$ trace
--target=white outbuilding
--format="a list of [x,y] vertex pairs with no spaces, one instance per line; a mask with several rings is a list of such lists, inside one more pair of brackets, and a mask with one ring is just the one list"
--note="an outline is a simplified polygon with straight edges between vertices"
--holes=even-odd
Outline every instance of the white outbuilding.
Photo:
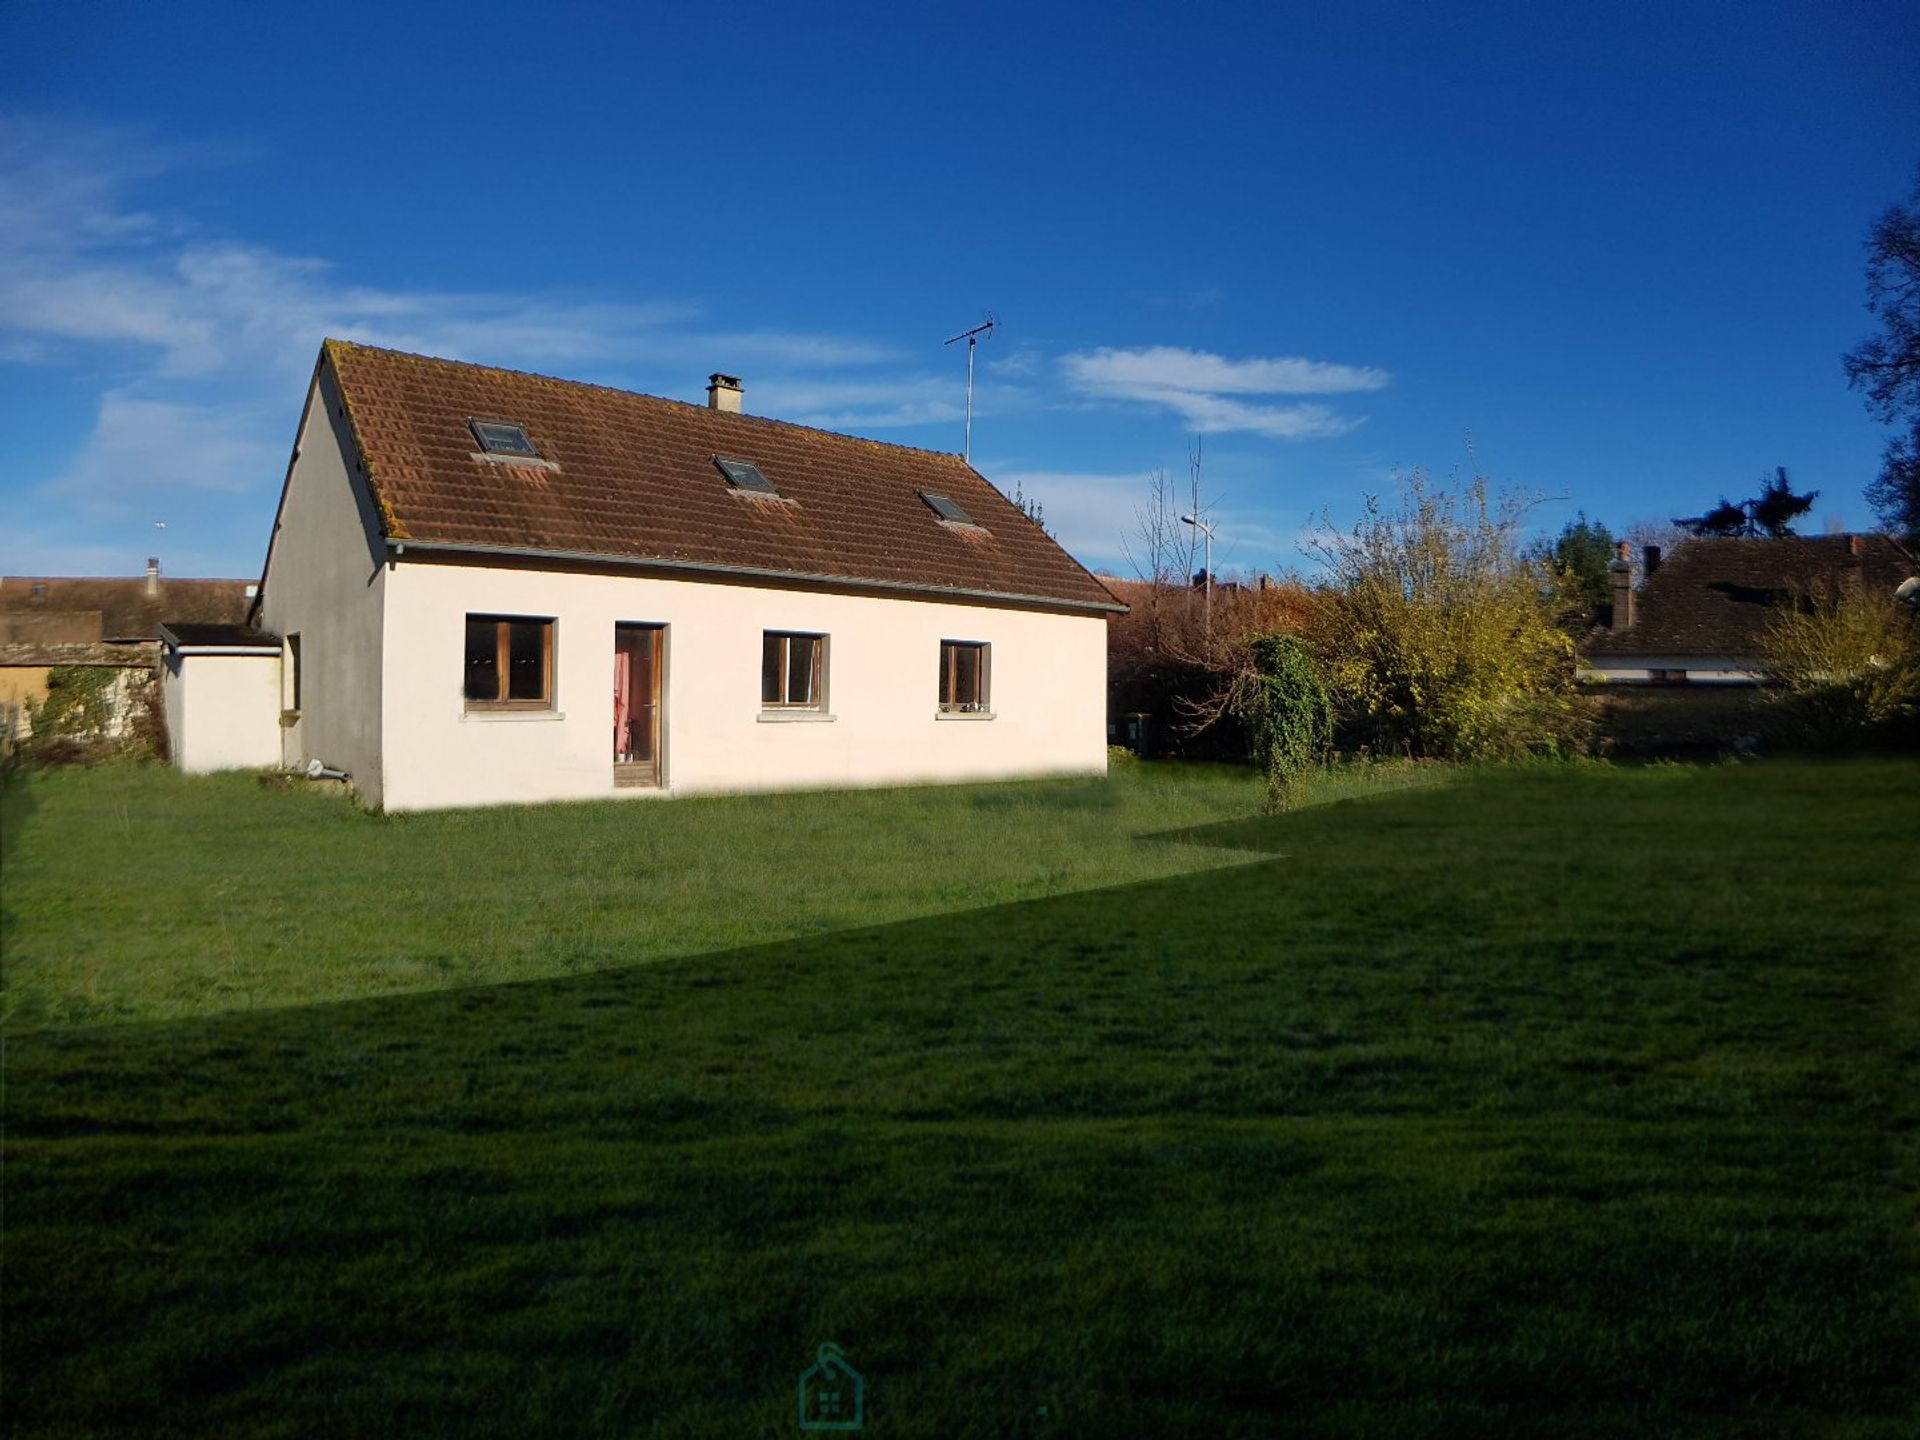
[[240,624],[167,622],[158,627],[161,647],[161,693],[171,756],[178,769],[191,773],[276,767],[283,762],[279,732],[281,644],[277,637]]

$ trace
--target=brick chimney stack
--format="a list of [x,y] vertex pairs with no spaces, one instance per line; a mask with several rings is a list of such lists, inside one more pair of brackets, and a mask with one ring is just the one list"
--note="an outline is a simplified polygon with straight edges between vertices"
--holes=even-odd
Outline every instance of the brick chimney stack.
[[146,581],[145,592],[148,597],[156,597],[159,592],[160,564],[158,557],[149,556],[147,560]]
[[1611,630],[1617,633],[1630,629],[1634,621],[1634,595],[1629,542],[1622,540],[1618,545],[1616,560],[1609,567],[1612,601],[1612,615]]

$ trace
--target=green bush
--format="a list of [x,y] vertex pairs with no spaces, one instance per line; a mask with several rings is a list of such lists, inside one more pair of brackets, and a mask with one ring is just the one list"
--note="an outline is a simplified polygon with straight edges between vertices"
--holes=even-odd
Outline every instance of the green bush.
[[1313,659],[1293,635],[1267,634],[1254,638],[1250,645],[1257,675],[1246,708],[1254,759],[1267,779],[1269,812],[1294,808],[1311,769],[1324,763],[1332,750],[1333,710],[1327,688]]
[[1783,708],[1789,733],[1796,739],[1825,748],[1841,748],[1909,728],[1920,715],[1920,616],[1891,597],[1844,585],[1811,590],[1778,613],[1762,637],[1762,654],[1778,688],[1774,693]]

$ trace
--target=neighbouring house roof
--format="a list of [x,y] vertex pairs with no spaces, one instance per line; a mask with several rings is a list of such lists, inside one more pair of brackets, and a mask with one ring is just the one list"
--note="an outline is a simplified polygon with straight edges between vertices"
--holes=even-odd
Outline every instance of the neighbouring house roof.
[[[977,597],[1015,598],[1078,609],[1120,610],[1112,594],[1013,503],[957,455],[881,443],[798,425],[588,384],[327,340],[320,363],[332,368],[386,539],[395,549],[449,549],[588,562],[600,560]],[[519,425],[540,458],[483,457],[471,421]],[[780,498],[744,493],[716,465],[722,459],[747,462],[765,476]],[[941,520],[928,496],[952,500],[972,524]]]
[[99,666],[125,668],[150,667],[156,663],[160,647],[157,641],[112,643],[52,642],[0,642],[0,668],[13,667]]
[[1692,656],[1751,660],[1760,653],[1760,639],[1777,605],[1855,579],[1868,590],[1889,596],[1904,579],[1920,573],[1920,561],[1886,535],[1831,536],[1770,539],[1691,539],[1677,547],[1643,583],[1634,600],[1635,618],[1631,628],[1597,635],[1584,647],[1590,660],[1645,656]]
[[[179,579],[157,576],[150,594],[148,577],[0,577],[0,644],[11,653],[39,647],[51,655],[63,647],[137,644],[157,639],[162,621],[237,623],[245,619],[254,582],[242,579]],[[89,663],[65,657],[43,661],[16,659],[10,663]]]
[[270,650],[276,653],[283,647],[279,637],[245,624],[197,623],[168,621],[161,628],[161,640],[171,648],[190,649],[202,648]]

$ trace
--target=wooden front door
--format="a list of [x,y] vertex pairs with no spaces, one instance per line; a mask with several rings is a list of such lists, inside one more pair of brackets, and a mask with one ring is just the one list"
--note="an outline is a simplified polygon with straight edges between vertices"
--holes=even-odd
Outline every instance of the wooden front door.
[[615,638],[614,675],[614,776],[616,787],[657,787],[661,782],[661,710],[663,627],[637,624],[617,624]]

